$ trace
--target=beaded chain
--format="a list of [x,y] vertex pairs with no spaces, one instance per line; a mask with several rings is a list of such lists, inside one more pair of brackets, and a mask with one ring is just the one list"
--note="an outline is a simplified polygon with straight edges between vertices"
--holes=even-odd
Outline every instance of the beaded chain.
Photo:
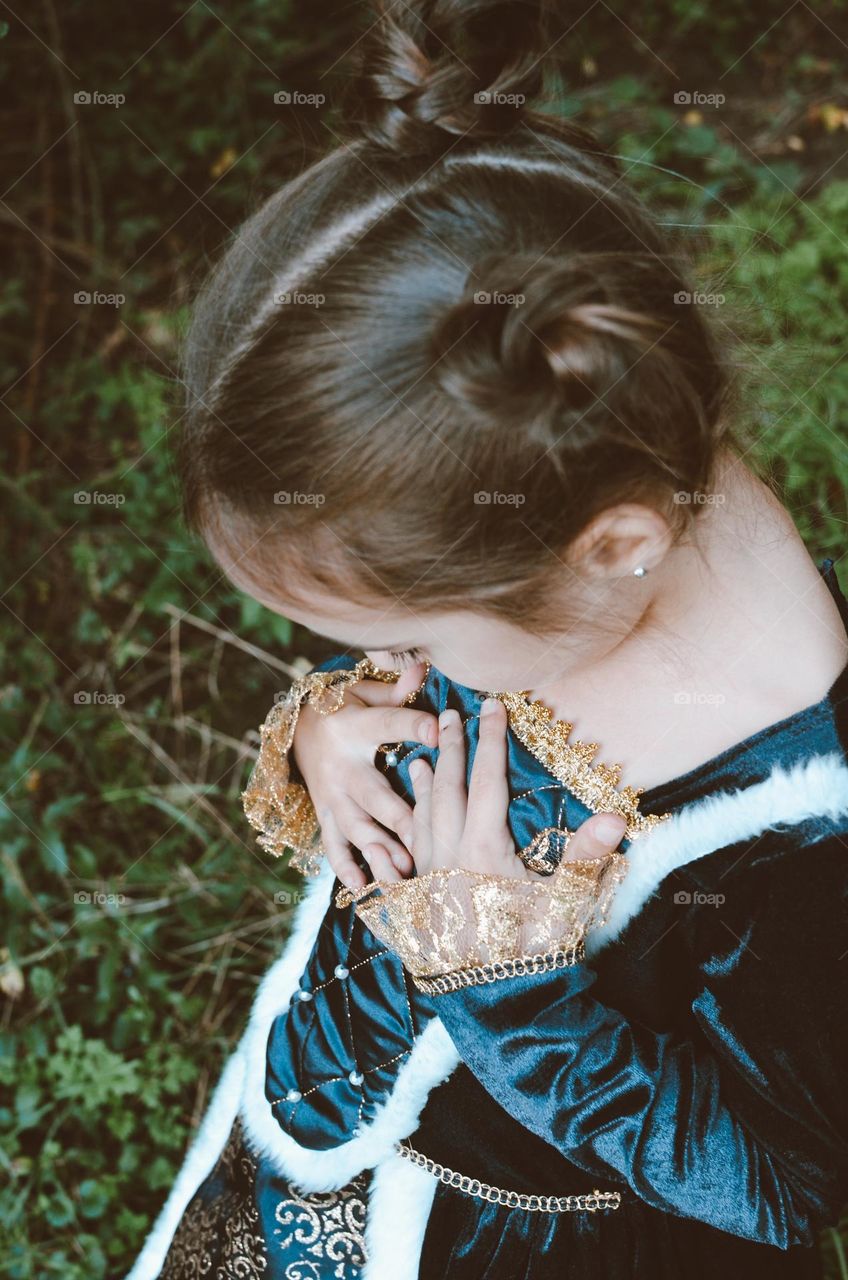
[[496,981],[503,978],[548,972],[581,963],[585,953],[585,945],[582,939],[575,944],[555,952],[504,960],[468,968],[433,977],[412,976],[412,980],[418,989],[428,994],[444,994],[459,989]]
[[499,1188],[459,1173],[427,1157],[403,1141],[395,1146],[399,1154],[438,1178],[442,1182],[460,1190],[473,1197],[509,1207],[532,1211],[552,1213],[581,1211],[590,1212],[607,1209],[619,1209],[621,1202],[621,1192],[603,1192],[597,1189],[589,1193],[559,1197],[514,1192]]

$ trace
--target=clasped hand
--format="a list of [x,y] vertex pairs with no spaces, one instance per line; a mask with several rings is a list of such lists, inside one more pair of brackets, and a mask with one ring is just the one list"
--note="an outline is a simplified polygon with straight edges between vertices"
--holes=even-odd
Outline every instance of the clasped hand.
[[[413,874],[454,867],[525,879],[537,877],[518,856],[508,825],[507,713],[499,698],[486,698],[481,707],[478,743],[470,777],[466,785],[466,749],[460,713],[448,709],[439,717],[399,706],[402,698],[419,684],[423,673],[421,666],[408,670],[394,686],[364,680],[347,693],[343,708],[326,718],[304,706],[295,734],[295,757],[314,804],[328,860],[339,879],[353,891],[367,883],[364,871],[355,860],[350,846],[359,847],[376,880],[397,882]],[[435,768],[422,758],[411,762],[409,772],[416,803],[411,808],[372,763],[379,744],[395,741],[414,741],[440,748]],[[599,813],[586,820],[572,835],[563,858],[571,860],[606,856],[618,846],[627,825],[622,817],[613,813]]]

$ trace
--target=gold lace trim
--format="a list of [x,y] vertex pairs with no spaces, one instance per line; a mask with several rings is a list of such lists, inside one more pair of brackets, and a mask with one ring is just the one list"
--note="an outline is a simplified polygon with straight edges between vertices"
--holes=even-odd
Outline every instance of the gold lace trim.
[[321,715],[331,714],[343,705],[346,688],[365,679],[374,679],[386,683],[396,683],[400,673],[379,669],[368,659],[362,659],[352,669],[310,672],[294,682],[286,695],[274,704],[260,728],[259,754],[242,795],[242,802],[247,819],[259,832],[257,842],[266,852],[278,857],[292,850],[291,866],[306,876],[317,876],[325,852],[320,837],[320,828],[312,801],[303,785],[291,779],[289,757],[301,708],[306,701]]
[[582,941],[589,927],[603,923],[616,887],[626,872],[627,859],[617,851],[599,858],[564,860],[549,877],[526,879],[448,867],[396,882],[374,881],[354,891],[342,887],[334,897],[337,908],[355,904],[355,911],[373,934],[399,957],[413,978],[432,978],[449,973],[567,950]]
[[590,1212],[606,1209],[619,1209],[621,1202],[621,1192],[605,1192],[595,1189],[590,1193],[562,1196],[548,1196],[520,1193],[499,1188],[459,1173],[427,1157],[403,1141],[396,1145],[397,1153],[437,1177],[441,1182],[456,1188],[473,1197],[512,1208],[551,1213],[583,1211]]
[[552,711],[539,701],[530,701],[526,692],[493,692],[487,695],[498,699],[505,704],[511,729],[532,755],[579,800],[594,812],[615,812],[628,822],[623,838],[633,841],[670,817],[670,813],[647,815],[639,812],[639,797],[645,789],[628,786],[618,789],[622,765],[591,764],[600,746],[596,743],[568,742],[574,724],[553,717]]

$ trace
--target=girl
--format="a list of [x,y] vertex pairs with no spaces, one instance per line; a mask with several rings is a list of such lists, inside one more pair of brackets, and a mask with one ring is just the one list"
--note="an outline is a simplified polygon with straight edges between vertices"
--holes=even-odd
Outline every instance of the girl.
[[284,954],[263,981],[251,1019],[132,1278],[206,1276],[482,1280],[821,1275],[815,1239],[848,1199],[846,840],[848,833],[848,606],[829,560],[818,568],[734,431],[727,361],[692,296],[686,274],[597,141],[525,104],[540,89],[542,59],[571,21],[555,7],[474,0],[382,5],[366,39],[351,136],[267,202],[239,233],[197,303],[185,358],[190,400],[181,453],[188,514],[234,581],[269,607],[337,640],[344,652],[305,677],[270,711],[244,804],[266,850],[287,851],[311,880]]

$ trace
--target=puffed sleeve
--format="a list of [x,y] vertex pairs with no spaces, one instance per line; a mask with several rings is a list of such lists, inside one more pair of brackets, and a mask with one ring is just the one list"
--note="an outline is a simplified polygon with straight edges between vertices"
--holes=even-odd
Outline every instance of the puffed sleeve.
[[436,1008],[461,1056],[494,1099],[513,1117],[593,1175],[623,1177],[641,1198],[659,1209],[704,1222],[731,1234],[781,1247],[813,1243],[820,1228],[835,1220],[848,1196],[848,1036],[848,937],[846,933],[846,851],[843,839],[830,835],[813,844],[767,857],[740,859],[740,867],[722,883],[724,904],[694,907],[690,934],[697,993],[691,1003],[691,1036],[656,1031],[593,998],[595,975],[585,961],[541,974],[511,976],[502,981],[454,987],[437,997]]

